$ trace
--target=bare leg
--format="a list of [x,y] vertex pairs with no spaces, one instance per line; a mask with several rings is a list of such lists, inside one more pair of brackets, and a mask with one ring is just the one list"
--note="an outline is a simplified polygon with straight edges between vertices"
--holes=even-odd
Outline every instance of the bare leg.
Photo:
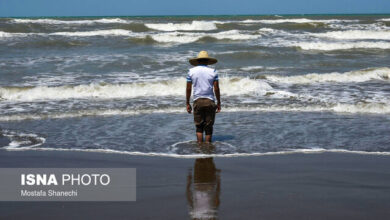
[[212,142],[212,135],[206,135],[205,138],[205,142],[210,143]]
[[199,132],[196,132],[197,140],[198,143],[202,143],[203,141],[203,133]]

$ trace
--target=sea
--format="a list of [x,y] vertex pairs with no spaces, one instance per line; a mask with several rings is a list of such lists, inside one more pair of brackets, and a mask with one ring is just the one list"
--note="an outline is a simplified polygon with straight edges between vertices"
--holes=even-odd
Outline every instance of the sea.
[[[62,17],[0,18],[0,134],[2,150],[33,150],[88,151],[137,155],[192,158],[209,156],[220,157],[248,156],[276,154],[335,152],[390,155],[390,15],[277,15],[227,16],[100,17]],[[185,96],[186,76],[191,66],[188,61],[202,50],[207,50],[209,54],[220,61],[212,67],[219,73],[222,105],[222,112],[217,114],[214,129],[214,144],[210,147],[199,148],[195,142],[195,128],[192,115],[186,113]]]

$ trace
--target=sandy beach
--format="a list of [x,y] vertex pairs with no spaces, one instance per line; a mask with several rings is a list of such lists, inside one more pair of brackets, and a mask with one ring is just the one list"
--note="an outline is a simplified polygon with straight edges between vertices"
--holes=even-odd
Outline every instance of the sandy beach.
[[[390,162],[387,156],[363,155],[347,153],[321,153],[319,154],[303,154],[275,155],[255,157],[215,158],[213,161],[220,175],[220,202],[217,208],[218,219],[386,219],[390,214],[390,172],[389,168]],[[181,159],[161,157],[149,157],[99,153],[76,152],[36,151],[9,151],[1,150],[0,155],[0,167],[83,167],[87,168],[100,167],[122,167],[137,168],[137,202],[1,202],[0,211],[0,219],[162,219],[190,219],[189,206],[186,196],[187,177],[194,169],[195,159]]]

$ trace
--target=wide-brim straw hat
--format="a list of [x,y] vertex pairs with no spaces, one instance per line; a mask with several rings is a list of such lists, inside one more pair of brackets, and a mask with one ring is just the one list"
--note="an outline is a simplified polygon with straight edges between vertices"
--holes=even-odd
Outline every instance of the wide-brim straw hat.
[[207,60],[207,65],[211,65],[217,63],[218,61],[217,59],[210,57],[209,56],[207,51],[200,51],[197,57],[195,58],[189,59],[190,64],[194,66],[195,66],[199,65],[199,60]]

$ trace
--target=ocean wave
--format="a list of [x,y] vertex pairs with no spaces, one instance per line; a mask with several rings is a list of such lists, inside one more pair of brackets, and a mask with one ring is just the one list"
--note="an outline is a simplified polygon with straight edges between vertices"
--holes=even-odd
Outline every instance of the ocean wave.
[[344,104],[338,103],[340,104],[337,104],[332,107],[332,111],[340,113],[349,113],[353,114],[358,113],[380,114],[389,114],[390,112],[390,105],[385,103],[366,103],[348,104]]
[[[71,86],[67,85],[51,87],[47,86],[13,87],[8,86],[0,87],[0,100],[7,101],[15,101],[19,102],[49,100],[84,99],[120,99],[155,96],[159,97],[164,96],[182,96],[185,86],[184,79],[180,78],[174,78],[172,79],[156,80],[121,84],[95,83]],[[242,95],[261,96],[269,96],[273,98],[285,98],[296,97],[299,95],[281,90],[276,90],[265,81],[276,83],[299,84],[328,83],[334,82],[339,83],[362,82],[373,80],[389,81],[390,77],[390,69],[385,67],[383,68],[376,68],[359,70],[343,73],[328,73],[318,74],[314,73],[310,74],[293,76],[265,75],[258,79],[253,79],[242,77],[220,77],[220,84],[222,95],[227,96],[238,96]],[[262,67],[251,67],[250,69],[257,68]]]
[[217,28],[215,24],[215,22],[209,21],[192,21],[192,23],[146,23],[145,26],[151,29],[163,31],[191,31],[195,30],[204,31],[216,30]]
[[329,103],[326,105],[309,105],[305,106],[289,105],[280,105],[245,107],[233,107],[224,109],[225,112],[330,112],[352,114],[386,114],[390,113],[390,105],[385,103],[359,103],[351,104],[339,103],[333,104]]
[[42,33],[12,33],[4,32],[0,31],[0,38],[22,37],[35,36],[43,36],[41,37],[50,36],[79,37],[107,36],[118,36],[129,37],[135,40],[141,40],[142,42],[150,40],[160,43],[170,43],[179,44],[192,43],[201,40],[205,38],[210,38],[218,40],[235,40],[233,41],[256,39],[262,36],[250,34],[236,30],[225,31],[221,32],[213,33],[180,32],[172,32],[156,33],[150,32],[136,33],[129,30],[119,29],[109,29],[107,30],[79,31],[73,32],[64,32]]
[[[294,37],[298,39],[302,39],[307,38],[309,39],[313,37],[319,38],[317,42],[312,43],[328,43],[330,44],[335,43],[346,44],[351,43],[355,43],[359,44],[361,42],[332,42],[320,41],[324,38],[340,40],[390,40],[390,29],[383,29],[373,30],[375,29],[367,30],[360,29],[354,30],[334,31],[319,33],[305,32],[301,33],[297,33],[280,30],[276,29],[268,28],[263,28],[259,29],[260,34],[268,35],[272,34],[273,35]],[[375,43],[374,41],[370,43]],[[301,42],[304,43],[306,42]]]
[[335,73],[327,73],[319,74],[315,73],[303,75],[291,76],[266,75],[265,74],[265,78],[273,82],[293,84],[309,84],[316,83],[335,82],[340,83],[359,82],[363,82],[373,80],[379,80],[390,81],[390,68],[385,67],[381,68],[376,68],[366,69],[354,71],[343,73],[333,72]]
[[[382,103],[359,103],[351,104],[339,103],[333,104],[329,103],[326,105],[312,105],[300,106],[295,104],[283,105],[244,106],[228,107],[222,106],[222,113],[249,112],[330,112],[344,114],[390,114],[390,104]],[[83,110],[67,112],[39,113],[26,113],[7,115],[0,115],[0,121],[9,121],[32,120],[52,119],[73,118],[89,116],[97,116],[101,117],[112,116],[127,116],[151,114],[186,114],[186,111],[184,107],[167,107],[169,108],[139,109],[99,109]]]
[[[85,41],[78,40],[60,39],[43,39],[41,40],[36,40],[32,42],[30,41],[22,41],[12,44],[13,48],[20,48],[25,49],[26,47],[39,48],[55,48],[53,47],[62,48],[80,47],[89,45],[89,43]],[[20,64],[23,65],[28,65],[31,63],[23,63],[25,64]]]
[[229,30],[231,31],[226,31],[214,33],[191,33],[185,32],[187,33],[179,32],[161,33],[150,35],[150,36],[154,40],[161,43],[180,43],[178,44],[192,43],[200,40],[207,37],[213,38],[219,40],[245,40],[256,39],[262,36],[258,35],[246,34],[236,30]]
[[101,30],[89,31],[69,32],[57,32],[46,34],[49,35],[69,36],[73,37],[74,36],[80,37],[99,36],[134,36],[133,32],[129,31],[130,30],[116,29],[110,29],[108,30]]
[[358,30],[377,31],[385,31],[389,30],[389,27],[385,24],[382,22],[378,22],[374,23],[370,23],[366,24],[362,23],[350,23],[346,25],[347,24],[339,23],[335,23],[329,24],[329,27],[334,29],[347,30]]
[[187,111],[183,108],[164,108],[162,109],[138,109],[140,110],[129,109],[125,110],[121,109],[115,109],[101,110],[97,109],[89,110],[82,110],[69,112],[47,113],[42,114],[42,113],[35,114],[33,113],[8,115],[4,115],[0,116],[0,121],[8,121],[31,120],[51,119],[74,118],[88,116],[113,116],[120,115],[127,116],[145,114],[159,114],[163,113],[168,114],[180,113],[184,113]]
[[96,19],[70,20],[49,19],[14,19],[10,20],[10,22],[15,23],[28,23],[49,24],[58,25],[63,24],[79,25],[90,24],[95,24],[99,23],[104,24],[118,23],[123,24],[132,23],[133,21],[121,19],[119,18],[103,18],[101,19]]
[[25,37],[31,35],[33,35],[33,33],[12,33],[1,31],[0,32],[0,39],[3,38],[19,37]]
[[7,33],[7,32],[0,31],[0,38],[12,37],[11,36],[13,35],[11,33]]
[[311,36],[329,38],[337,39],[350,40],[368,39],[379,40],[390,40],[390,30],[384,31],[364,30],[349,30],[347,31],[337,31],[322,33],[310,33],[309,35]]
[[390,21],[390,18],[383,18],[378,20],[379,21],[386,21],[384,22]]
[[271,24],[290,23],[333,23],[348,22],[352,22],[357,20],[346,20],[330,19],[324,20],[326,19],[317,19],[319,20],[303,18],[298,18],[296,19],[271,19],[265,20],[267,19],[261,20],[255,20],[251,19],[243,20],[242,23],[258,23]]
[[248,66],[246,67],[239,68],[242,70],[247,71],[257,70],[262,69],[260,70],[267,68],[263,66]]
[[282,43],[282,45],[287,46],[297,47],[302,49],[303,50],[311,50],[328,51],[341,50],[362,49],[390,49],[390,42],[383,41],[375,42],[366,41],[352,42],[324,42],[318,41],[316,42],[286,42]]
[[2,147],[2,149],[24,149],[28,148],[28,149],[39,146],[45,143],[46,139],[35,134],[28,133],[18,132],[7,130],[0,130],[0,135],[7,137],[10,141],[9,145],[7,146]]
[[297,33],[269,28],[261,28],[259,31],[261,35],[267,36],[269,35],[279,37],[274,41],[264,43],[264,46],[289,47],[296,47],[305,50],[313,50],[326,51],[341,50],[364,49],[390,49],[390,30],[358,30],[336,31],[321,33],[313,33],[309,32]]
[[107,30],[102,30],[86,31],[66,32],[41,33],[14,33],[4,32],[0,31],[0,38],[20,37],[37,36],[44,36],[42,37],[49,36],[61,36],[76,37],[80,37],[101,36],[139,36],[131,31],[120,29],[109,29]]
[[[181,78],[177,78],[169,80],[156,81],[122,84],[98,84],[94,83],[85,85],[49,87],[45,86],[29,87],[0,87],[0,100],[15,101],[28,101],[51,100],[80,99],[112,99],[131,98],[147,96],[182,96],[185,89],[185,80]],[[241,95],[245,94],[264,95],[272,91],[276,97],[278,95],[282,96],[286,93],[286,95],[292,95],[281,91],[274,91],[272,87],[264,81],[260,80],[245,78],[233,78],[226,77],[220,78],[221,90],[223,95],[228,96]]]
[[326,152],[335,153],[348,153],[353,154],[372,155],[376,155],[389,156],[390,152],[382,151],[374,151],[376,152],[339,149],[310,148],[300,149],[291,149],[278,151],[264,152],[248,152],[244,153],[240,152],[216,153],[198,153],[182,154],[170,152],[150,152],[130,151],[110,149],[93,149],[71,148],[61,148],[39,147],[19,147],[15,148],[6,148],[6,150],[11,151],[23,151],[27,150],[44,151],[64,151],[87,152],[117,154],[136,156],[166,157],[177,158],[199,158],[220,157],[224,157],[228,158],[233,157],[263,156],[279,155],[300,154],[307,154],[328,153]]
[[258,30],[262,33],[272,34],[279,33],[287,33],[287,32],[275,29],[269,28],[262,28]]

